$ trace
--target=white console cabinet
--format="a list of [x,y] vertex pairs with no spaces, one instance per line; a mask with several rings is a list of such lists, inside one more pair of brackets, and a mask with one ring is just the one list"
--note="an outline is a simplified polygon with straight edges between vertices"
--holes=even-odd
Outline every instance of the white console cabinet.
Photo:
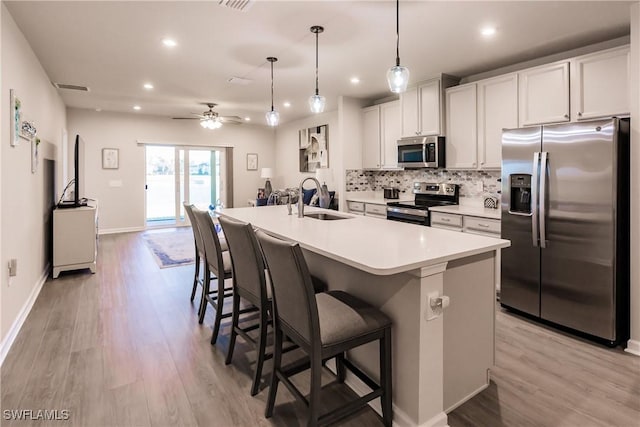
[[98,211],[97,205],[93,205],[75,208],[55,209],[53,213],[53,278],[57,278],[62,271],[89,268],[92,273],[96,273],[97,243]]

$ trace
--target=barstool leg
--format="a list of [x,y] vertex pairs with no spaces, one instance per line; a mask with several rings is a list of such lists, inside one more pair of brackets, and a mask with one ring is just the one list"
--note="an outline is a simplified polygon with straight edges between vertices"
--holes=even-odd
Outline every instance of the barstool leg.
[[225,362],[227,365],[231,363],[237,335],[236,329],[238,326],[239,319],[240,301],[240,297],[237,293],[235,289],[237,289],[235,285],[234,287],[233,297],[232,314],[231,331],[228,350]]
[[318,426],[321,385],[322,361],[319,354],[314,354],[311,358],[311,379],[309,401],[309,416],[308,427],[316,427]]
[[344,352],[339,354],[336,357],[336,374],[338,383],[344,383],[346,373],[344,363]]
[[380,339],[380,383],[383,393],[381,397],[381,402],[384,426],[392,427],[393,414],[392,401],[392,362],[391,339],[391,328],[385,328],[384,337]]
[[217,277],[216,279],[218,286],[218,290],[216,302],[215,307],[216,311],[214,324],[212,336],[211,341],[211,345],[215,345],[219,331],[222,317],[222,312],[224,304],[224,278]]
[[195,263],[194,282],[193,284],[191,296],[190,300],[193,302],[195,297],[196,292],[198,283],[200,268],[200,258],[198,252],[196,248]]
[[269,387],[269,391],[265,413],[265,417],[268,418],[272,417],[276,397],[279,379],[278,378],[278,372],[280,371],[281,365],[282,347],[283,335],[282,331],[275,327],[275,337],[273,359],[273,365]]
[[206,310],[208,304],[206,296],[209,294],[210,282],[210,272],[208,266],[205,269],[205,275],[204,282],[202,288],[202,293],[199,314],[199,323],[202,324],[205,316]]
[[267,321],[268,316],[266,307],[260,307],[260,327],[257,354],[257,361],[251,393],[252,397],[258,393],[262,375],[262,371],[264,362],[267,336]]

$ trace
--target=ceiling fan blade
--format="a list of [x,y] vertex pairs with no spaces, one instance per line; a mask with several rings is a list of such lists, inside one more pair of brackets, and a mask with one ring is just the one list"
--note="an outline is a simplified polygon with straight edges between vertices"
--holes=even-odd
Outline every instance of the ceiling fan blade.
[[200,118],[196,117],[172,117],[173,120],[200,120]]
[[237,123],[241,123],[244,121],[238,116],[219,116],[222,121],[228,123],[233,123],[233,122]]

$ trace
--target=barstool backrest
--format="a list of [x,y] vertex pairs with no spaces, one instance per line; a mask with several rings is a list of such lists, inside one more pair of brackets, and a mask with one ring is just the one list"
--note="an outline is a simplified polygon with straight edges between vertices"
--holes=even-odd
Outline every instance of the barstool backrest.
[[267,297],[265,274],[265,265],[262,253],[254,231],[251,224],[234,220],[224,217],[220,217],[219,220],[225,235],[232,261],[233,269],[234,284],[244,298],[248,292],[253,299],[251,302],[255,304],[260,303],[266,303]]
[[[297,243],[292,243],[272,237],[259,230],[256,234],[262,248],[273,287],[273,296],[275,312],[275,320],[288,327],[287,335],[293,332],[303,339],[308,346],[320,341],[318,313],[313,284],[304,256],[300,247]],[[295,341],[296,336],[291,336]]]
[[204,243],[200,231],[199,231],[197,222],[193,214],[193,210],[195,206],[184,201],[183,204],[184,208],[189,218],[192,227],[192,231],[194,235],[194,237],[196,248],[203,257],[205,253]]
[[224,277],[224,267],[221,247],[217,233],[215,231],[215,226],[211,217],[208,211],[201,210],[195,207],[192,207],[192,211],[198,225],[198,228],[204,244],[206,261],[211,271],[218,277]]

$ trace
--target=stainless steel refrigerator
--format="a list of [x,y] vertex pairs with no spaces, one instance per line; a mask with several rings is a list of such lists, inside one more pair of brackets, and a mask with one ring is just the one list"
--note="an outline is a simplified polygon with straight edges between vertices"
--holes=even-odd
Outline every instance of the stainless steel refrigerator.
[[504,130],[502,142],[502,238],[511,240],[511,247],[502,250],[501,286],[500,299],[501,305],[568,329],[609,345],[615,345],[628,338],[629,274],[629,119],[612,119]]

